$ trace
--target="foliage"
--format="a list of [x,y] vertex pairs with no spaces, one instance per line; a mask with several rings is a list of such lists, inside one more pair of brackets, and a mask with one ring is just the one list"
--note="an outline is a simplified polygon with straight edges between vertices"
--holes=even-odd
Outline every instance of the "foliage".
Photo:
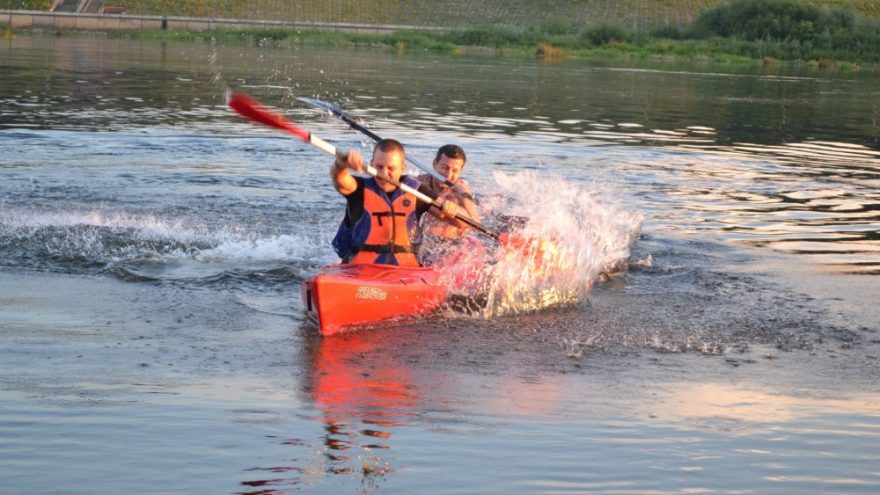
[[381,37],[382,42],[395,47],[399,52],[404,49],[425,50],[441,52],[451,52],[455,51],[456,47],[453,43],[440,39],[421,31],[398,31],[391,34],[385,35]]
[[441,39],[452,44],[474,46],[482,46],[498,48],[521,45],[532,45],[538,42],[540,37],[537,33],[517,28],[500,26],[489,26],[462,30],[449,31],[441,35]]
[[51,0],[0,0],[0,9],[12,9],[35,10],[48,10],[52,7],[53,1]]
[[[574,9],[595,11],[596,0],[510,0],[500,9],[501,0],[486,0],[468,10],[470,17],[464,24],[452,10],[434,21],[460,27],[446,30],[405,30],[384,34],[365,34],[307,28],[268,28],[242,31],[218,29],[199,33],[163,32],[112,35],[185,40],[203,40],[248,43],[304,43],[328,45],[386,46],[398,51],[425,50],[458,54],[469,47],[489,47],[500,53],[517,53],[552,59],[570,56],[711,58],[724,61],[763,60],[798,61],[840,61],[880,63],[880,21],[859,17],[853,7],[866,12],[868,2],[852,0],[726,0],[721,3],[710,0],[651,1],[650,9],[694,9],[713,4],[690,24],[672,24],[669,16],[635,22],[642,30],[631,29],[632,12],[647,12],[648,0],[607,3],[606,17],[596,17],[587,25],[564,13]],[[307,13],[325,21],[365,22],[369,14],[372,23],[393,20],[387,16],[420,15],[426,9],[435,12],[450,5],[449,0],[369,0],[375,8],[356,8],[367,0],[306,0],[295,2],[279,0],[113,0],[113,5],[126,7],[130,13],[174,15],[280,16]],[[491,15],[522,15],[535,9],[548,14],[544,17],[532,17],[528,24],[490,22]],[[0,0],[0,6],[13,6],[50,4],[52,0]],[[827,10],[816,6],[823,3],[846,4],[846,8]],[[680,11],[676,17],[681,20],[689,17]],[[624,4],[633,7],[623,14]]]
[[620,23],[603,21],[585,26],[580,35],[581,40],[595,46],[599,46],[614,42],[628,42],[634,40],[634,33]]
[[537,25],[531,26],[528,29],[535,32],[536,34],[546,36],[555,36],[572,35],[577,33],[579,29],[576,23],[567,20],[555,19],[547,19],[539,22]]
[[671,24],[668,25],[658,26],[649,30],[649,37],[657,39],[661,39],[680,40],[688,37],[688,32],[677,25]]
[[859,18],[850,7],[828,11],[796,0],[733,0],[703,12],[690,28],[686,36],[695,39],[707,39],[713,37],[751,42],[737,45],[737,49],[750,55],[767,56],[786,60],[832,58],[851,58],[874,62],[880,61],[880,30],[876,21]]
[[728,3],[723,3],[702,13],[692,27],[695,37],[706,37],[712,35],[724,37],[735,37],[753,41],[766,39],[807,41],[815,38],[816,35],[826,30],[833,32],[840,29],[852,29],[855,25],[855,12],[851,9],[823,10],[816,6],[795,0],[734,0]]

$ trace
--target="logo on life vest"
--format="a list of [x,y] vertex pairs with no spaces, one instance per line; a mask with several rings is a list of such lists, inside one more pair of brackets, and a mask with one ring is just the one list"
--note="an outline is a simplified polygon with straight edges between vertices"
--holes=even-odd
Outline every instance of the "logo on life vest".
[[362,286],[357,288],[355,298],[361,299],[374,300],[381,300],[383,301],[387,299],[387,292],[381,289],[373,287],[366,287]]
[[412,203],[410,199],[404,199],[402,203],[403,206],[407,208],[411,206]]

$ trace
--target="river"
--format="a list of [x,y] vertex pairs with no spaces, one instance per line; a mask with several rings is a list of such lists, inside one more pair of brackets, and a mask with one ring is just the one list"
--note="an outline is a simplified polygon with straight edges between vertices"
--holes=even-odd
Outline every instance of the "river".
[[[613,64],[385,51],[381,49],[113,40],[104,38],[17,35],[0,43],[0,487],[2,493],[546,493],[657,494],[661,493],[872,494],[880,490],[880,308],[880,77],[873,71],[842,73],[803,68],[745,67],[646,60]],[[338,104],[382,137],[397,137],[424,163],[439,145],[458,142],[469,153],[464,175],[474,186],[486,212],[535,218],[535,226],[564,234],[588,254],[589,264],[558,284],[577,284],[579,300],[561,305],[520,305],[489,316],[450,313],[321,339],[302,315],[299,284],[335,257],[329,245],[344,208],[328,179],[329,158],[304,143],[244,121],[225,106],[229,90],[244,90],[338,147],[369,151],[370,140],[296,99],[311,96]]]

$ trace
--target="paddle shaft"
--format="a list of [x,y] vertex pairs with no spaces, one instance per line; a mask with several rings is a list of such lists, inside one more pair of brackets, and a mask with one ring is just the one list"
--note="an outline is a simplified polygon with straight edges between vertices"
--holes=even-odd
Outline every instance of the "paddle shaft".
[[[337,106],[324,101],[312,98],[300,97],[296,99],[311,105],[328,111],[338,118],[345,122],[351,128],[361,132],[372,139],[376,142],[380,141],[382,138],[362,125],[353,120],[347,113]],[[430,168],[414,157],[407,155],[406,160],[443,183],[447,186],[452,187],[461,192],[465,192],[455,183],[449,180],[431,167]]]
[[[272,112],[244,93],[238,92],[232,94],[229,100],[229,106],[242,115],[256,122],[291,133],[304,141],[341,160],[347,160],[347,154],[339,150],[329,143],[294,124],[281,115]],[[442,210],[441,203],[435,199],[411,187],[381,173],[370,165],[365,165],[364,170],[367,174],[392,184],[406,192],[412,194],[422,201]],[[462,222],[498,241],[499,234],[461,213],[456,213],[455,218]]]

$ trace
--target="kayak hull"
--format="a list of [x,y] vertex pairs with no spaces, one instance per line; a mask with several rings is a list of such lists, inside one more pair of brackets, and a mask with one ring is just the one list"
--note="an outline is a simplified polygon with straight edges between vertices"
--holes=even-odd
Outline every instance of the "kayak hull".
[[423,315],[436,309],[444,303],[447,297],[447,291],[439,281],[440,273],[429,267],[405,267],[376,264],[343,264],[323,267],[316,275],[303,283],[302,296],[307,316],[316,323],[321,334],[326,336],[342,332],[354,327],[368,325],[402,317]]

